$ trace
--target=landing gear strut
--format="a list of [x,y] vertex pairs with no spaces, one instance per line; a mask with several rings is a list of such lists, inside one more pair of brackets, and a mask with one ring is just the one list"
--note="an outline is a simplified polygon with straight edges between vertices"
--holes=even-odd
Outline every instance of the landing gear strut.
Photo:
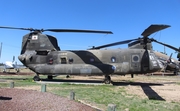
[[131,74],[131,78],[134,78],[134,74]]
[[104,83],[106,84],[110,84],[111,82],[111,77],[109,75],[105,75]]

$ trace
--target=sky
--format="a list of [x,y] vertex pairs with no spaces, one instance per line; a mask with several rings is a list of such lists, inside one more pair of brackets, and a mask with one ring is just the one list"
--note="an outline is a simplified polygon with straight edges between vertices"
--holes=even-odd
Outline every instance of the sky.
[[[180,45],[180,38],[179,40],[180,32],[180,0],[115,0],[0,0],[0,26],[6,26],[22,28],[51,29],[49,28],[68,29],[82,29],[101,30],[105,30],[112,31],[114,34],[71,33],[66,33],[44,32],[42,33],[51,35],[57,38],[59,47],[63,50],[85,50],[93,46],[97,46],[120,41],[141,37],[141,33],[148,27],[152,24],[163,24],[170,25],[171,27],[151,35],[150,38],[153,38],[159,41],[173,46],[178,48]],[[30,31],[20,30],[4,29],[0,28],[0,41],[2,44],[2,50],[1,54],[0,63],[4,63],[6,61],[12,61],[14,55],[16,58],[16,60],[19,64],[18,56],[21,50],[22,37]],[[174,58],[176,58],[176,54],[174,50],[163,46],[153,42],[153,49],[164,53],[164,49],[169,56],[172,52]],[[107,49],[122,48],[127,48],[129,45],[126,44],[110,47]]]

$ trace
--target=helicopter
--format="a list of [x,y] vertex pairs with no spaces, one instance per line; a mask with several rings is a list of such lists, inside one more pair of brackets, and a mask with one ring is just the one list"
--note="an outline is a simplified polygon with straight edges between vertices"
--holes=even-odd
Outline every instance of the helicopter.
[[[131,74],[132,78],[134,74],[141,74],[154,72],[159,71],[163,67],[159,60],[156,57],[153,51],[148,49],[147,47],[150,42],[155,42],[166,46],[177,51],[179,51],[178,49],[170,45],[163,43],[151,38],[151,39],[147,37],[155,32],[169,27],[169,25],[151,25],[141,34],[142,36],[135,39],[127,40],[104,45],[100,46],[93,46],[92,48],[85,50],[61,50],[59,46],[55,37],[45,34],[41,33],[45,31],[58,32],[74,32],[93,33],[97,33],[112,34],[112,31],[85,30],[71,29],[40,29],[26,28],[6,27],[0,26],[0,28],[11,29],[27,30],[32,31],[24,36],[23,35],[21,52],[18,58],[22,63],[31,70],[37,74],[33,78],[34,81],[39,81],[40,79],[39,75],[47,75],[47,79],[53,79],[53,76],[62,75],[98,75],[105,76],[104,83],[109,85],[112,81],[110,75],[117,74],[115,75],[120,75]],[[107,47],[134,42],[133,41],[140,42],[144,48],[112,49],[101,49]]]
[[164,53],[156,51],[154,51],[155,54],[160,61],[160,63],[161,61],[164,66],[164,69],[161,71],[166,72],[168,70],[169,71],[173,71],[174,75],[178,75],[178,73],[180,69],[180,62],[176,59],[172,58],[172,54],[173,54],[172,52],[170,56],[169,56]]
[[[158,60],[162,63],[163,67],[161,71],[162,72],[166,72],[166,70],[173,71],[174,75],[177,75],[179,71],[180,67],[180,62],[177,60],[173,58],[172,57],[172,52],[170,56],[169,57],[166,53],[160,52],[153,50],[152,41],[149,41],[146,45],[147,49],[153,51],[157,59],[160,59]],[[139,49],[137,48],[143,49],[144,47],[144,43],[143,45],[141,41],[135,41],[133,42],[132,42],[128,44],[128,48],[133,49]],[[171,26],[166,26],[169,27]]]
[[[26,68],[21,65],[18,65],[16,60],[15,62],[15,56],[13,56],[12,61],[6,61],[0,65],[4,66],[3,69],[3,71],[1,72],[6,73],[10,73],[10,70],[15,70],[17,74],[18,73],[20,72],[20,69],[24,68]],[[1,42],[0,51],[0,58],[1,56],[2,48],[2,44]]]
[[20,71],[20,70],[17,64],[17,62],[15,62],[15,56],[13,56],[13,61],[6,61],[4,64],[3,74],[4,73],[6,73],[8,69],[11,70],[9,69],[14,69],[18,74]]

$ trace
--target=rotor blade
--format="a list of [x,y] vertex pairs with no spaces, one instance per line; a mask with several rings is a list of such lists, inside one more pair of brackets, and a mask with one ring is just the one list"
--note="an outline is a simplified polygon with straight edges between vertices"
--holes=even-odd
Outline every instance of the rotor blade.
[[39,29],[27,28],[23,28],[9,27],[0,26],[0,28],[11,29],[27,30],[34,31],[39,31],[43,32],[44,31],[59,32],[75,32],[90,33],[100,33],[113,34],[111,31],[107,31],[95,30],[86,30],[72,29]]
[[156,32],[164,29],[170,27],[170,25],[160,25],[156,24],[158,25],[154,24],[152,25],[151,25],[146,29],[144,31],[141,35],[145,37],[146,37]]
[[59,32],[76,32],[89,33],[100,33],[113,34],[111,31],[107,31],[95,30],[86,30],[72,29],[45,29],[42,31],[46,31]]
[[104,45],[91,48],[89,49],[99,49],[112,46],[123,44],[125,44],[135,40],[139,40],[139,37],[138,39],[134,39],[122,41],[109,44]]
[[20,28],[12,27],[8,27],[0,26],[0,28],[13,29],[26,30],[34,30],[31,28]]
[[180,49],[177,48],[172,46],[158,41],[154,39],[150,39],[153,41],[160,44],[170,48],[176,51],[180,52]]

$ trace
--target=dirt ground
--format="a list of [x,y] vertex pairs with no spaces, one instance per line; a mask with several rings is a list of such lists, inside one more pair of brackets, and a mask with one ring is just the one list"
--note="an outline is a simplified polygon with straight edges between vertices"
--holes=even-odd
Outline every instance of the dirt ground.
[[96,111],[96,109],[90,106],[83,104],[79,102],[62,97],[46,92],[43,93],[38,91],[32,90],[28,90],[13,88],[14,89],[6,88],[0,88],[0,111]]
[[[116,75],[112,75],[111,78],[113,82],[112,84],[115,86],[121,87],[125,87],[127,93],[131,94],[136,95],[142,98],[156,99],[163,100],[171,102],[180,102],[180,75],[176,75],[176,76],[170,73],[165,73],[163,76],[163,73],[155,73],[152,75],[153,74],[145,75],[134,75],[134,79],[133,77],[132,79],[130,75],[122,76]],[[105,78],[102,76],[70,76],[69,80],[99,80],[101,81]],[[32,72],[28,73],[21,73],[23,72],[14,75],[24,75],[33,74]],[[28,89],[32,89],[37,90],[36,87],[34,87],[29,88],[25,88]],[[58,75],[57,79],[59,77]],[[1,74],[2,76],[2,73]],[[65,75],[64,76],[65,78]],[[62,79],[62,76],[61,77]]]
[[170,102],[180,102],[180,76],[154,76],[150,77],[144,76],[138,76],[134,78],[133,79],[129,77],[125,77],[124,79],[125,81],[130,80],[132,81],[132,84],[127,85],[125,88],[129,94],[138,95],[139,97],[153,99],[164,100]]
[[[123,76],[119,76],[117,75],[111,76],[111,78],[113,82],[112,84],[115,86],[121,87],[125,87],[127,93],[134,95],[136,95],[142,98],[156,99],[160,100],[164,100],[170,102],[180,102],[180,75],[177,75],[175,76],[171,74],[161,75],[163,74],[155,74],[153,75],[134,75],[134,79],[133,77],[132,79],[130,75]],[[103,76],[92,76],[88,77],[84,76],[84,77],[77,76],[73,76],[72,79],[89,80],[87,79],[96,80],[103,80]]]
[[[164,73],[161,72],[157,72],[152,75],[153,74],[139,75],[134,75],[134,79],[133,77],[132,79],[130,75],[123,76],[117,75],[111,75],[111,78],[113,82],[112,84],[116,86],[121,87],[127,86],[125,88],[129,94],[138,95],[139,97],[146,98],[152,98],[156,97],[156,99],[162,99],[167,101],[176,102],[180,102],[180,75],[174,75],[171,73],[170,72],[162,74]],[[98,80],[102,81],[104,78],[104,76],[72,76],[68,79],[77,80]],[[33,72],[28,70],[29,69],[22,69],[20,73],[15,73],[12,71],[9,73],[8,74],[9,75],[34,75],[34,73]],[[35,87],[31,87],[26,89],[31,89],[40,90]],[[0,75],[8,75],[3,73],[2,73],[0,73]],[[61,76],[60,76],[61,78],[63,77]],[[58,75],[57,78],[59,77]],[[64,76],[65,78],[65,75]]]
[[[115,75],[111,76],[112,82],[113,80],[112,85],[120,87],[124,87],[128,94],[136,95],[142,98],[156,99],[160,100],[164,100],[170,102],[180,102],[180,75],[176,75],[175,77],[174,75],[168,76],[171,74],[165,75],[164,76],[159,74],[158,75],[158,76],[154,74],[155,75],[148,75],[150,76],[144,75],[134,75],[134,79],[133,77],[132,79],[130,75],[123,76]],[[105,78],[102,76],[72,76],[68,79],[73,80],[97,80],[101,81]],[[34,89],[36,89],[37,90],[35,86]],[[104,84],[102,83],[101,83],[99,84]],[[33,89],[33,87],[30,88]]]

